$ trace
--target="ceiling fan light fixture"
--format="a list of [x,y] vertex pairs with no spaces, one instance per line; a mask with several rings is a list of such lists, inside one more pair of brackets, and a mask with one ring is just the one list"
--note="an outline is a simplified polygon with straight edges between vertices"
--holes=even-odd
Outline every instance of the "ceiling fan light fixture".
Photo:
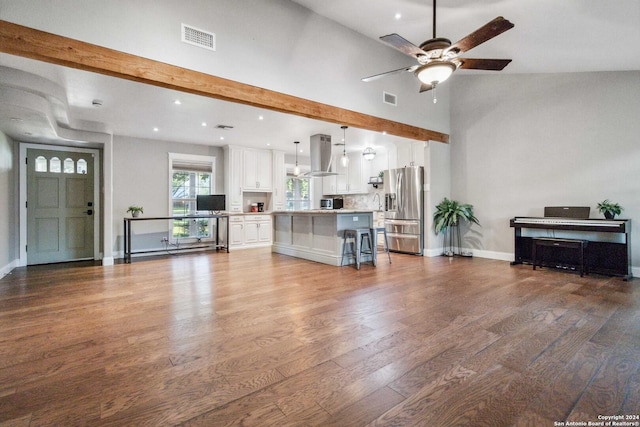
[[440,84],[447,80],[456,69],[456,65],[452,62],[448,61],[433,61],[418,68],[415,72],[415,74],[422,83],[427,84]]

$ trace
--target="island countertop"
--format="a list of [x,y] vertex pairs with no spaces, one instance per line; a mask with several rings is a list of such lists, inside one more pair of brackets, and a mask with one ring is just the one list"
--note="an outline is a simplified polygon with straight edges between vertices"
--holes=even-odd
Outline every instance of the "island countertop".
[[278,211],[273,211],[272,214],[275,215],[291,215],[310,214],[314,215],[319,214],[361,214],[372,214],[374,210],[354,209],[313,209],[309,210],[300,210]]

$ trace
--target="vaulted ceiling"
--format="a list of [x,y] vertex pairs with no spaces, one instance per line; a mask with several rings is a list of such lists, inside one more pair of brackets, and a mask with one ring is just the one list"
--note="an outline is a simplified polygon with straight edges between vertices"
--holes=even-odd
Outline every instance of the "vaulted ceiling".
[[[221,145],[238,140],[247,145],[263,146],[270,135],[276,135],[273,147],[293,152],[292,141],[316,133],[335,133],[337,126],[324,122],[206,98],[4,54],[0,54],[0,66],[19,69],[55,81],[65,81],[65,86],[59,94],[54,87],[45,98],[49,104],[49,115],[21,119],[4,102],[0,103],[0,128],[17,140],[39,142],[64,142],[56,127],[78,127],[125,136],[214,145]],[[636,0],[489,0],[480,2],[469,0],[450,0],[437,3],[437,35],[456,41],[497,16],[503,16],[515,23],[515,28],[472,50],[468,57],[510,58],[514,61],[502,73],[541,73],[634,70],[640,70],[640,3]],[[417,45],[432,36],[431,1],[411,0],[291,0],[296,3],[376,41],[380,36],[396,32]],[[350,149],[361,149],[368,145],[384,146],[388,140],[378,133],[353,129],[353,139],[359,141]],[[174,122],[183,124],[194,121],[192,131],[166,135],[153,131],[154,123],[163,123],[167,129]],[[414,64],[410,57],[386,69],[372,65],[367,74],[374,74]],[[77,109],[73,105],[92,103],[96,93],[102,94],[94,109]],[[402,77],[410,87],[415,86],[414,76],[408,74]],[[0,101],[11,98],[10,88],[4,87]],[[205,109],[209,118],[215,110],[216,121],[204,124]],[[219,129],[211,131],[217,125],[230,125],[236,127],[234,131]],[[465,76],[479,71],[459,70],[456,75]],[[111,107],[125,104],[132,108]],[[183,105],[172,104],[179,99]]]

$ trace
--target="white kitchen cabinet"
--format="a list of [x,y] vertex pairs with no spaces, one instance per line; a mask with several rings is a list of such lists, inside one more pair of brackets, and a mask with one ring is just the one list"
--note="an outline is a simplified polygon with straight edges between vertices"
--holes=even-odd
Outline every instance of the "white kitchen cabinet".
[[323,194],[328,195],[359,194],[368,192],[367,184],[369,179],[370,165],[362,156],[360,152],[348,153],[349,162],[348,166],[342,166],[341,155],[334,156],[332,164],[332,171],[336,171],[337,175],[333,176],[323,177]]
[[397,145],[397,158],[395,167],[401,168],[411,166],[424,166],[424,157],[425,143],[421,141],[409,143],[404,143]]
[[230,215],[229,220],[229,244],[231,248],[238,249],[261,246],[269,246],[272,242],[272,221],[270,215],[249,214]]
[[272,191],[273,183],[273,163],[272,152],[268,150],[251,149],[245,148],[243,151],[243,166],[244,170],[243,177],[243,190],[246,191],[268,192]]
[[241,215],[233,215],[229,217],[229,247],[241,247],[244,243],[244,217]]
[[273,179],[272,210],[285,210],[286,206],[286,176],[285,153],[282,151],[273,150]]
[[226,203],[227,205],[226,210],[233,212],[242,212],[243,206],[243,191],[242,187],[243,165],[243,149],[239,147],[227,146],[224,147],[225,159],[225,163],[224,167],[225,171],[225,192],[227,199]]
[[244,242],[245,246],[270,245],[272,241],[272,226],[271,217],[268,215],[245,215],[245,229]]

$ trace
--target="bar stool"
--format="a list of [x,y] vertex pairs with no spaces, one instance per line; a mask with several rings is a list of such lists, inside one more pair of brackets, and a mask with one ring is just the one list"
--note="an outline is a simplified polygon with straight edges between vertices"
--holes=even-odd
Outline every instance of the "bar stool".
[[[375,267],[376,263],[374,246],[372,242],[371,232],[371,228],[360,228],[356,229],[348,229],[344,230],[344,237],[341,261],[341,266],[343,266],[344,258],[346,256],[351,256],[355,258],[356,262],[356,267],[359,271],[361,262],[361,255],[371,255],[373,264]],[[352,239],[353,241],[351,249],[348,253],[346,249],[348,239]],[[368,250],[365,250],[363,244],[366,237],[368,245]]]
[[390,256],[387,233],[385,227],[375,227],[371,229],[374,242],[374,246],[376,254],[374,258],[377,262],[377,249],[378,235],[383,232],[384,249],[388,256],[389,263],[392,263]]

